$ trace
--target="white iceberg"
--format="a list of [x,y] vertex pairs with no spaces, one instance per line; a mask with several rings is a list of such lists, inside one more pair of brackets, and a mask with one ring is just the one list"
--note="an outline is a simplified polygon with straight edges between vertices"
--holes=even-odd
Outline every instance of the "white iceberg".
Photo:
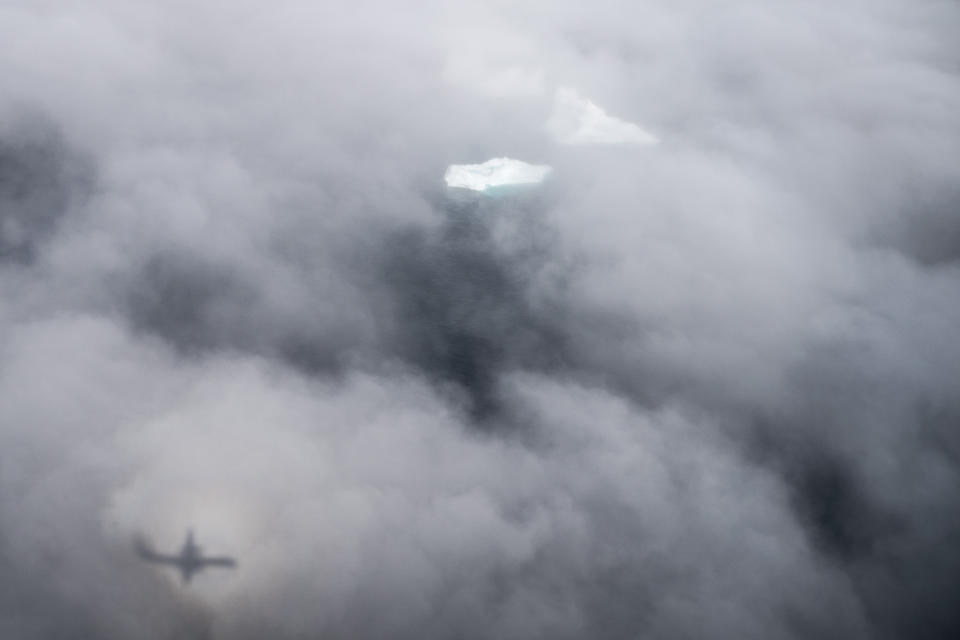
[[570,145],[594,144],[605,145],[627,144],[644,145],[658,144],[659,140],[656,136],[635,124],[618,119],[609,115],[602,109],[570,88],[561,88],[556,91],[554,110],[546,125],[548,130],[559,143]]
[[505,157],[491,159],[481,164],[450,165],[445,172],[444,178],[448,187],[469,189],[483,192],[492,188],[513,185],[533,184],[540,183],[552,170],[551,166],[530,164],[519,160]]

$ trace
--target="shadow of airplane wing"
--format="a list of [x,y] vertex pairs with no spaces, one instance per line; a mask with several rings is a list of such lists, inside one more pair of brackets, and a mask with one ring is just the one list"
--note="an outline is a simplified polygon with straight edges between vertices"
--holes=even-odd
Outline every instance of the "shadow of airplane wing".
[[157,553],[151,547],[145,538],[141,536],[136,536],[133,545],[136,553],[140,558],[148,562],[176,565],[180,565],[179,558],[175,556]]
[[234,568],[238,565],[234,558],[227,557],[212,557],[202,558],[201,561],[204,566],[214,566]]

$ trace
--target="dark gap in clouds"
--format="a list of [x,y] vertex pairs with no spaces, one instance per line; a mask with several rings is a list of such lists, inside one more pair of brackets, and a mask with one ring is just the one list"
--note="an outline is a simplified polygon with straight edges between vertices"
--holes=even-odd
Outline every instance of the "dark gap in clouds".
[[[959,637],[960,633],[960,611],[957,607],[956,589],[960,581],[960,505],[955,498],[930,507],[919,507],[909,515],[909,525],[902,528],[899,534],[883,541],[873,556],[850,566],[849,574],[874,626],[883,637],[934,640]],[[954,492],[958,489],[954,481]]]
[[792,491],[793,504],[800,518],[808,528],[814,542],[825,554],[845,562],[855,561],[873,555],[881,541],[896,533],[898,526],[892,514],[888,514],[870,500],[856,476],[854,464],[827,449],[808,446],[806,451],[795,453],[787,462],[786,479]]
[[[373,242],[381,266],[367,281],[363,305],[374,310],[383,294],[390,300],[380,326],[392,339],[381,345],[359,345],[348,336],[339,342],[327,327],[313,327],[310,318],[283,318],[265,304],[262,291],[237,266],[220,262],[186,247],[162,249],[146,259],[130,276],[124,276],[122,305],[133,327],[162,339],[180,353],[196,355],[223,350],[239,351],[275,358],[309,374],[328,375],[338,372],[352,349],[372,347],[379,358],[399,358],[417,367],[433,382],[464,397],[470,414],[484,424],[499,415],[504,404],[497,388],[500,376],[512,368],[555,370],[570,367],[563,305],[554,298],[532,302],[532,272],[552,258],[542,238],[533,237],[507,249],[496,246],[489,218],[496,215],[531,216],[533,212],[515,208],[536,206],[522,199],[499,201],[448,204],[439,227],[413,226],[383,233],[383,240]],[[295,255],[282,258],[308,282],[310,266]],[[352,268],[342,265],[344,278]]]
[[[911,472],[905,479],[904,495],[914,495],[919,500],[906,502],[906,512],[901,515],[904,525],[881,548],[875,565],[863,573],[860,580],[861,592],[875,605],[874,610],[882,628],[888,627],[896,630],[904,637],[931,639],[960,637],[960,610],[957,606],[957,588],[960,583],[960,460],[957,456],[960,433],[960,408],[954,402],[942,403],[922,402],[916,413],[916,438],[905,438],[903,452],[898,452]],[[911,427],[904,425],[904,433],[911,433]]]
[[340,371],[345,353],[351,345],[349,341],[340,344],[331,336],[324,334],[324,327],[313,327],[309,318],[289,318],[270,308],[264,298],[263,284],[252,281],[239,265],[220,261],[184,247],[161,250],[149,257],[131,275],[122,277],[122,308],[134,329],[159,337],[180,354],[198,356],[219,351],[246,353],[278,360],[308,374],[330,375]]
[[891,213],[878,212],[878,220],[866,229],[869,245],[896,251],[921,266],[931,268],[956,266],[960,260],[960,179],[939,178],[917,184],[911,184]]
[[529,215],[522,207],[532,205],[524,201],[475,199],[449,203],[439,212],[444,218],[437,229],[413,227],[397,232],[387,244],[383,278],[395,301],[400,356],[423,371],[428,378],[442,386],[451,384],[466,396],[469,413],[482,424],[498,416],[505,405],[497,384],[501,375],[511,369],[557,370],[567,366],[568,350],[562,320],[562,305],[555,301],[547,310],[535,308],[530,299],[530,275],[540,261],[551,259],[533,235],[509,250],[498,247],[494,238],[491,218],[500,215]]
[[[891,630],[890,637],[917,638],[923,640],[938,640],[960,637],[960,611],[957,606],[957,586],[960,582],[960,529],[955,525],[949,535],[934,543],[912,545],[906,544],[878,571],[865,571],[860,578],[859,584],[862,595],[869,603],[879,629]],[[922,529],[930,525],[919,521],[916,526]]]
[[343,371],[344,363],[347,357],[347,347],[339,348],[330,341],[317,339],[307,335],[289,335],[280,337],[277,344],[271,348],[270,353],[289,365],[309,375],[334,376]]
[[240,347],[256,336],[244,336],[243,319],[253,312],[256,304],[256,291],[227,265],[220,265],[188,251],[175,249],[160,252],[146,259],[126,286],[125,297],[130,319],[134,327],[161,337],[178,350],[185,353]]
[[917,412],[919,429],[918,436],[922,447],[934,455],[945,459],[959,477],[960,475],[960,404],[953,402],[935,402],[927,400],[920,402]]
[[870,559],[884,541],[903,530],[903,522],[896,515],[885,510],[871,498],[857,475],[857,465],[829,443],[822,441],[814,430],[793,419],[782,417],[759,419],[754,425],[748,447],[748,457],[762,467],[770,468],[781,477],[789,493],[790,505],[813,545],[820,553],[838,563],[846,564]]
[[897,237],[894,242],[904,253],[924,266],[931,267],[955,264],[960,260],[960,185],[952,185],[951,188],[919,195],[915,210],[911,211],[901,223],[901,228],[895,230]]
[[91,166],[74,150],[69,147],[54,123],[41,115],[24,113],[13,117],[7,122],[0,123],[0,260],[28,263],[35,258],[41,245],[54,231],[59,221],[69,210],[72,204],[89,191],[92,183]]
[[[913,504],[902,497],[916,491],[914,487],[897,488],[904,495],[876,496],[877,487],[869,487],[860,474],[864,466],[810,428],[795,420],[782,418],[777,421],[761,420],[754,432],[751,457],[757,464],[777,471],[789,491],[790,503],[814,548],[829,564],[841,568],[855,589],[878,637],[937,639],[955,637],[960,630],[960,610],[956,609],[955,586],[960,584],[960,469],[936,436],[921,435],[942,433],[943,424],[932,427],[920,425],[921,437],[917,442],[905,442],[903,451],[893,452],[902,465],[922,465],[908,481],[922,482],[922,476],[931,469],[921,461],[948,461],[936,474],[941,485],[938,493],[926,492],[924,504]],[[861,455],[886,455],[866,450]],[[960,422],[950,422],[954,429]]]

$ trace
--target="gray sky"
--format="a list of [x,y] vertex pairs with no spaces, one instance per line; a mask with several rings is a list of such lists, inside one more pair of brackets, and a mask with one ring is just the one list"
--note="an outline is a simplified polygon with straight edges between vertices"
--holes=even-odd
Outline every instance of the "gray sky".
[[[84,1],[0,0],[0,637],[21,640],[56,638],[246,640],[263,638],[664,639],[948,638],[960,633],[960,430],[960,4],[933,0],[546,1],[418,2]],[[657,135],[658,145],[558,145],[546,124],[564,88]],[[543,186],[492,197],[445,190],[444,168],[501,156],[554,167]],[[162,550],[177,550],[190,526],[207,552],[236,556],[237,570],[201,573],[191,585],[134,557],[130,541],[141,533]]]

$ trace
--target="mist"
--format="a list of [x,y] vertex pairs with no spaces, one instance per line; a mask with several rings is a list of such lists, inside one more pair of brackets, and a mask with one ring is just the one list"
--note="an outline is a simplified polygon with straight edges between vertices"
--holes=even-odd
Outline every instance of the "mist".
[[[0,638],[43,639],[578,638],[934,639],[960,637],[960,340],[960,4],[940,0],[644,1],[285,2],[1,0],[0,16]],[[445,187],[445,169],[499,157],[553,167],[543,183],[492,194]],[[171,569],[141,562],[131,546],[137,535],[174,554],[191,528],[206,553],[236,557],[236,570],[203,571],[187,585]],[[643,145],[572,135],[557,141],[555,109],[581,97],[598,106]]]

